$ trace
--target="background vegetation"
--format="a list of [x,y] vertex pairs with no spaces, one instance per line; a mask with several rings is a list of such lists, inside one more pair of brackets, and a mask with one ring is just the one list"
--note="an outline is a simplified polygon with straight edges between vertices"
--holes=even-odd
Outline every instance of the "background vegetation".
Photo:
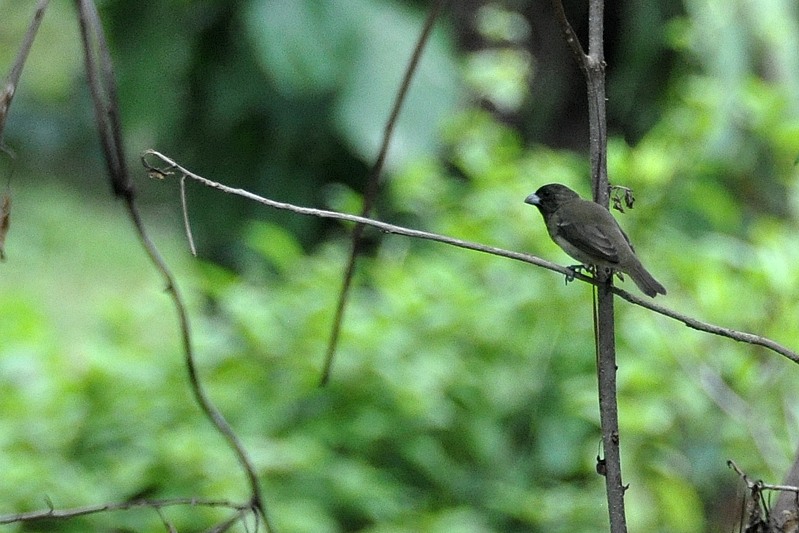
[[[202,257],[190,258],[181,234],[175,185],[148,181],[142,172],[136,184],[148,202],[147,221],[189,293],[204,380],[254,457],[277,530],[302,532],[597,531],[606,528],[603,481],[593,470],[599,441],[589,288],[545,271],[432,243],[370,234],[371,252],[360,263],[330,387],[316,387],[351,228],[266,210],[231,197],[190,187],[190,208]],[[45,18],[7,124],[6,141],[18,157],[0,157],[14,202],[6,263],[0,265],[0,513],[148,497],[244,498],[245,488],[235,460],[190,400],[172,311],[121,210],[109,198],[88,105],[72,3],[53,2]],[[636,190],[636,208],[618,216],[648,267],[669,289],[664,306],[799,347],[799,185],[795,163],[799,147],[799,9],[793,1],[686,0],[648,5],[618,1],[608,13],[610,179]],[[378,0],[253,2],[109,1],[99,4],[115,52],[129,153],[155,147],[200,174],[281,200],[354,212],[397,85],[426,11],[424,2]],[[555,181],[589,192],[583,87],[545,2],[453,2],[426,52],[392,147],[378,217],[388,220],[570,263],[548,238],[539,215],[521,200],[542,184]],[[740,482],[724,463],[732,458],[753,476],[778,482],[790,466],[799,436],[795,365],[763,350],[703,334],[622,302],[617,308],[623,465],[631,531],[727,531],[740,503]],[[63,523],[5,527],[9,531],[164,530],[156,512],[142,510],[102,514]],[[0,62],[9,65],[31,13],[31,6],[0,0]],[[180,531],[203,529],[225,513],[186,507],[165,512]],[[581,20],[581,2],[566,5],[575,21]]]

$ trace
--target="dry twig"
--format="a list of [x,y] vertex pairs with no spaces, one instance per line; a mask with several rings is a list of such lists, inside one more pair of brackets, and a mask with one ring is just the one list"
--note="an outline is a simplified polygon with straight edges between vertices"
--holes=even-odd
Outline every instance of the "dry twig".
[[217,500],[193,498],[172,498],[170,499],[146,499],[121,502],[100,504],[66,509],[55,509],[51,502],[47,501],[49,509],[16,514],[0,516],[0,525],[23,522],[53,519],[69,519],[102,512],[128,510],[140,508],[149,508],[159,510],[167,507],[184,506],[219,507],[234,510],[238,515],[251,509],[249,504],[238,504],[225,500]]
[[198,404],[205,415],[231,447],[247,478],[251,493],[250,501],[245,507],[253,509],[263,518],[267,532],[272,530],[255,469],[244,446],[230,425],[208,396],[199,377],[193,346],[189,318],[183,298],[171,271],[147,233],[135,200],[135,192],[130,179],[123,147],[116,84],[110,53],[96,6],[92,0],[75,0],[78,10],[86,71],[95,111],[95,117],[108,174],[114,194],[125,202],[128,214],[144,249],[163,280],[177,312],[185,360],[191,389]]
[[[347,221],[371,226],[386,233],[429,240],[527,263],[565,275],[574,275],[574,279],[596,285],[598,283],[590,277],[572,271],[567,268],[532,255],[459,239],[443,235],[396,225],[356,215],[314,208],[305,207],[269,199],[239,188],[230,187],[195,174],[180,165],[170,158],[154,150],[146,150],[142,156],[142,162],[151,175],[156,174],[167,176],[176,172],[181,177],[189,178],[205,186],[216,189],[222,192],[243,197],[269,207],[293,212],[302,215]],[[670,309],[616,287],[612,287],[612,292],[623,299],[629,302],[681,322],[690,328],[754,345],[759,345],[781,355],[794,362],[799,364],[799,353],[792,350],[768,338],[708,323]],[[148,157],[157,158],[162,166],[149,162]]]
[[[432,6],[416,44],[399,89],[395,98],[391,112],[385,126],[379,152],[375,162],[367,178],[366,188],[361,212],[361,216],[366,217],[370,215],[378,194],[381,173],[385,162],[393,132],[401,109],[420,59],[439,13],[447,0],[436,0]],[[342,284],[339,294],[330,337],[328,343],[320,384],[324,386],[329,381],[347,302],[355,268],[355,263],[360,250],[364,226],[358,222],[352,234],[350,252],[343,276]]]

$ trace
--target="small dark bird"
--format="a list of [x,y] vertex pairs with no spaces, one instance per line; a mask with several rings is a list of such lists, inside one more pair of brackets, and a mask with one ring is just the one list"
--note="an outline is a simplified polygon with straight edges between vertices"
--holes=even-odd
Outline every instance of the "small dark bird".
[[653,298],[658,294],[666,294],[666,290],[643,266],[637,257],[627,236],[607,209],[594,202],[584,200],[575,192],[562,184],[549,184],[543,186],[525,199],[525,203],[536,206],[542,215],[550,236],[567,254],[584,264],[608,268],[628,274],[643,293]]

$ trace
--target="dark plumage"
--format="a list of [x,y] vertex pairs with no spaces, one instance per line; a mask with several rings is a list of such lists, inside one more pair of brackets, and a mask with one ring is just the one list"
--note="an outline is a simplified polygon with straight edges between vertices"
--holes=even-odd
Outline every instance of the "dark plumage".
[[666,290],[643,266],[637,257],[628,238],[609,211],[596,203],[584,200],[574,191],[561,184],[551,184],[543,186],[525,199],[525,203],[536,206],[542,215],[551,238],[568,254],[585,265],[592,265],[609,268],[629,275],[642,292],[651,297],[661,294],[666,294]]

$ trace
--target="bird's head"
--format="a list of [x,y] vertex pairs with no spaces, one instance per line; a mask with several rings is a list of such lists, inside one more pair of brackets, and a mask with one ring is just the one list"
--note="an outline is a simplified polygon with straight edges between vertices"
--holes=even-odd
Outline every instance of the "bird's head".
[[534,193],[525,198],[525,203],[536,206],[542,213],[547,214],[555,212],[564,202],[580,198],[578,194],[566,186],[559,184],[549,184],[541,187]]

